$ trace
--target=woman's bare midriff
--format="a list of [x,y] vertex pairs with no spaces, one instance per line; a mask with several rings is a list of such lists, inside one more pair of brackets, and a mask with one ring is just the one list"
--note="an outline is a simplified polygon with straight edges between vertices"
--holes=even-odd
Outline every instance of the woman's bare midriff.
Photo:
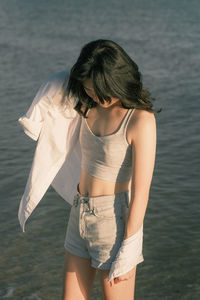
[[97,196],[107,195],[111,195],[119,193],[130,190],[131,180],[127,182],[111,182],[102,180],[92,176],[88,174],[83,170],[82,169],[80,181],[78,186],[79,190],[79,193],[84,196],[94,197]]

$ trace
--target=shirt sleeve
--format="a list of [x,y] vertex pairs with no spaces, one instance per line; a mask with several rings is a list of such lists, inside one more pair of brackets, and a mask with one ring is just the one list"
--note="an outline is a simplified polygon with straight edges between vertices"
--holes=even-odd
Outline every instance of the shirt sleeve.
[[23,128],[24,132],[31,138],[36,141],[38,139],[44,120],[46,115],[49,110],[49,109],[52,104],[52,100],[55,96],[62,85],[64,80],[66,76],[66,71],[62,71],[57,73],[50,76],[47,80],[43,82],[35,96],[33,100],[31,105],[26,113],[18,119],[18,121]]
[[132,269],[138,264],[144,261],[144,258],[142,253],[143,239],[143,223],[141,227],[134,235],[133,235],[123,241],[114,261],[112,263],[108,278],[108,282],[112,279],[127,273],[128,272]]

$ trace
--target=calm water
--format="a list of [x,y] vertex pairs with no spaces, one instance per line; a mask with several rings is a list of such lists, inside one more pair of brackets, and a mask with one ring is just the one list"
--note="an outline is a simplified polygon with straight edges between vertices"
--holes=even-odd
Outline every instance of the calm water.
[[[164,108],[157,117],[157,157],[148,206],[144,222],[144,262],[137,266],[135,300],[186,299],[200,299],[200,275],[199,192],[200,144],[199,140],[200,100],[199,69],[200,54],[199,50],[200,42],[200,2],[196,0],[129,0],[124,2],[119,0],[85,1],[78,0],[60,1],[0,0],[0,6],[0,75],[1,79],[0,96],[1,105],[0,118],[0,138],[1,160],[0,176],[1,196],[1,208],[0,299],[34,299],[51,300],[60,299],[61,295],[64,250],[63,245],[69,214],[69,205],[50,187],[42,200],[28,221],[26,227],[26,233],[22,233],[17,218],[18,207],[30,169],[36,143],[23,134],[17,120],[28,108],[41,83],[52,73],[65,69],[69,70],[76,59],[82,46],[88,41],[99,38],[113,39],[121,45],[138,64],[142,73],[145,86],[151,89],[153,95],[156,99],[155,108]],[[92,299],[102,299],[97,277],[93,290]]]

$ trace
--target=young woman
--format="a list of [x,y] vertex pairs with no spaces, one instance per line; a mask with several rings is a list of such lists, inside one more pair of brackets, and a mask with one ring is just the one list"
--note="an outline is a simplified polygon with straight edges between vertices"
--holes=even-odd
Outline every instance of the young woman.
[[[82,153],[81,172],[80,180],[71,210],[65,240],[65,261],[63,287],[63,300],[69,300],[90,299],[93,283],[98,271],[103,298],[111,300],[123,299],[130,300],[134,298],[136,266],[126,273],[113,279],[108,282],[108,277],[111,266],[117,255],[123,241],[133,236],[142,227],[147,206],[155,161],[156,147],[156,122],[154,114],[160,112],[152,109],[150,93],[142,86],[141,75],[136,64],[118,44],[108,40],[96,40],[84,46],[77,61],[71,70],[69,80],[65,83],[62,104],[66,102],[69,95],[78,99],[75,109],[82,118],[79,139]],[[137,264],[144,260],[141,252]]]

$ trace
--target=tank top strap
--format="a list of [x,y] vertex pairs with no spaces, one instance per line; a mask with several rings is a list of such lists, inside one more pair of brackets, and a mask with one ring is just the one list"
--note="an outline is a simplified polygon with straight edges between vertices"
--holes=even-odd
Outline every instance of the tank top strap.
[[87,117],[90,110],[90,108],[88,108],[88,110],[86,114],[86,118]]
[[119,131],[124,133],[123,134],[127,133],[126,132],[126,129],[130,118],[132,114],[135,109],[133,108],[134,109],[129,109],[124,119],[123,120]]

